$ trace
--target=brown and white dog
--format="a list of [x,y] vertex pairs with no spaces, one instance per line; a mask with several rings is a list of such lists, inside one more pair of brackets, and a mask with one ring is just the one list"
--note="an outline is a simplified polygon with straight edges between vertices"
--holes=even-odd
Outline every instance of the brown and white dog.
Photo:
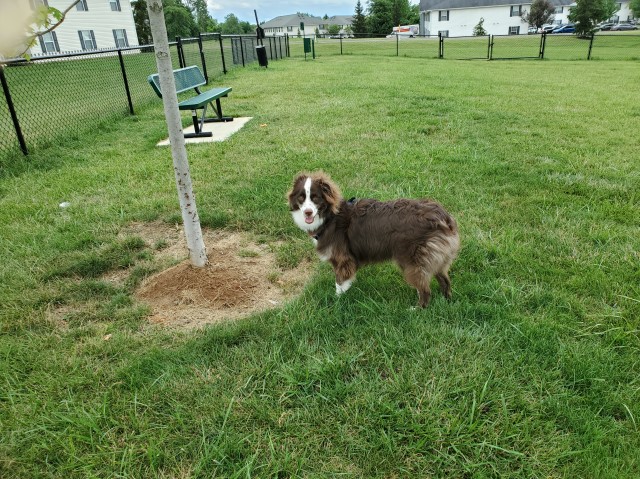
[[389,260],[395,261],[402,270],[406,281],[418,291],[420,307],[426,307],[431,299],[430,283],[434,274],[446,299],[451,299],[451,284],[448,271],[458,252],[460,243],[456,221],[439,203],[429,200],[401,199],[383,202],[370,199],[344,201],[338,188],[324,172],[300,173],[294,180],[288,199],[291,213],[296,224],[310,235],[321,259],[331,263],[336,276],[336,294],[340,295],[348,290],[355,278],[356,271],[365,264]]

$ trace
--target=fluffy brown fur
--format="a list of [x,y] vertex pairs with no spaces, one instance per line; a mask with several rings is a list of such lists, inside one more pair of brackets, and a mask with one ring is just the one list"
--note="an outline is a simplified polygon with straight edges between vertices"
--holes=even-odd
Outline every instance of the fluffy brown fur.
[[451,299],[451,284],[448,271],[458,252],[460,243],[456,221],[439,203],[426,199],[402,199],[382,202],[371,199],[361,199],[353,202],[344,200],[338,188],[324,172],[298,174],[288,195],[289,207],[295,219],[307,197],[305,186],[307,179],[311,180],[309,199],[317,206],[317,215],[321,221],[316,230],[306,229],[316,242],[318,255],[332,264],[336,277],[336,291],[339,295],[347,290],[355,278],[356,271],[365,264],[389,260],[395,261],[401,269],[407,282],[418,290],[420,307],[427,307],[431,297],[430,282],[435,275],[443,294],[447,299]]

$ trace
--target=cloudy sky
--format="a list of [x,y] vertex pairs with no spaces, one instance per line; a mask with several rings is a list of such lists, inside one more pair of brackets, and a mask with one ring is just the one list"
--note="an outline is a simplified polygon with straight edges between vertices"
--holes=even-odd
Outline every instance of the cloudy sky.
[[[226,15],[233,13],[242,21],[248,21],[255,24],[254,8],[257,12],[259,21],[264,22],[278,16],[292,14],[299,12],[308,13],[315,16],[353,15],[357,0],[208,0],[209,11],[213,18],[223,22]],[[366,8],[366,0],[361,0],[361,4]]]

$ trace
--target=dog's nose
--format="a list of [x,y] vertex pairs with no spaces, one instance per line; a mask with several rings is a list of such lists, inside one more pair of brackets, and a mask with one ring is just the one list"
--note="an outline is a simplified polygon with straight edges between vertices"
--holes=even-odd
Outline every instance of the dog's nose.
[[312,216],[313,212],[311,209],[306,209],[302,212],[304,212],[305,216]]

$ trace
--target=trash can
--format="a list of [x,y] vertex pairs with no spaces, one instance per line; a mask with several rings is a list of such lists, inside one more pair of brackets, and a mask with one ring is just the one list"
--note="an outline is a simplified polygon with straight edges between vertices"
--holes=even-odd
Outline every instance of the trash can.
[[259,63],[260,67],[267,67],[268,65],[268,60],[265,46],[263,45],[257,45],[256,48],[256,53]]
[[311,45],[311,38],[305,38],[304,37],[303,42],[304,53],[311,53],[312,50]]

